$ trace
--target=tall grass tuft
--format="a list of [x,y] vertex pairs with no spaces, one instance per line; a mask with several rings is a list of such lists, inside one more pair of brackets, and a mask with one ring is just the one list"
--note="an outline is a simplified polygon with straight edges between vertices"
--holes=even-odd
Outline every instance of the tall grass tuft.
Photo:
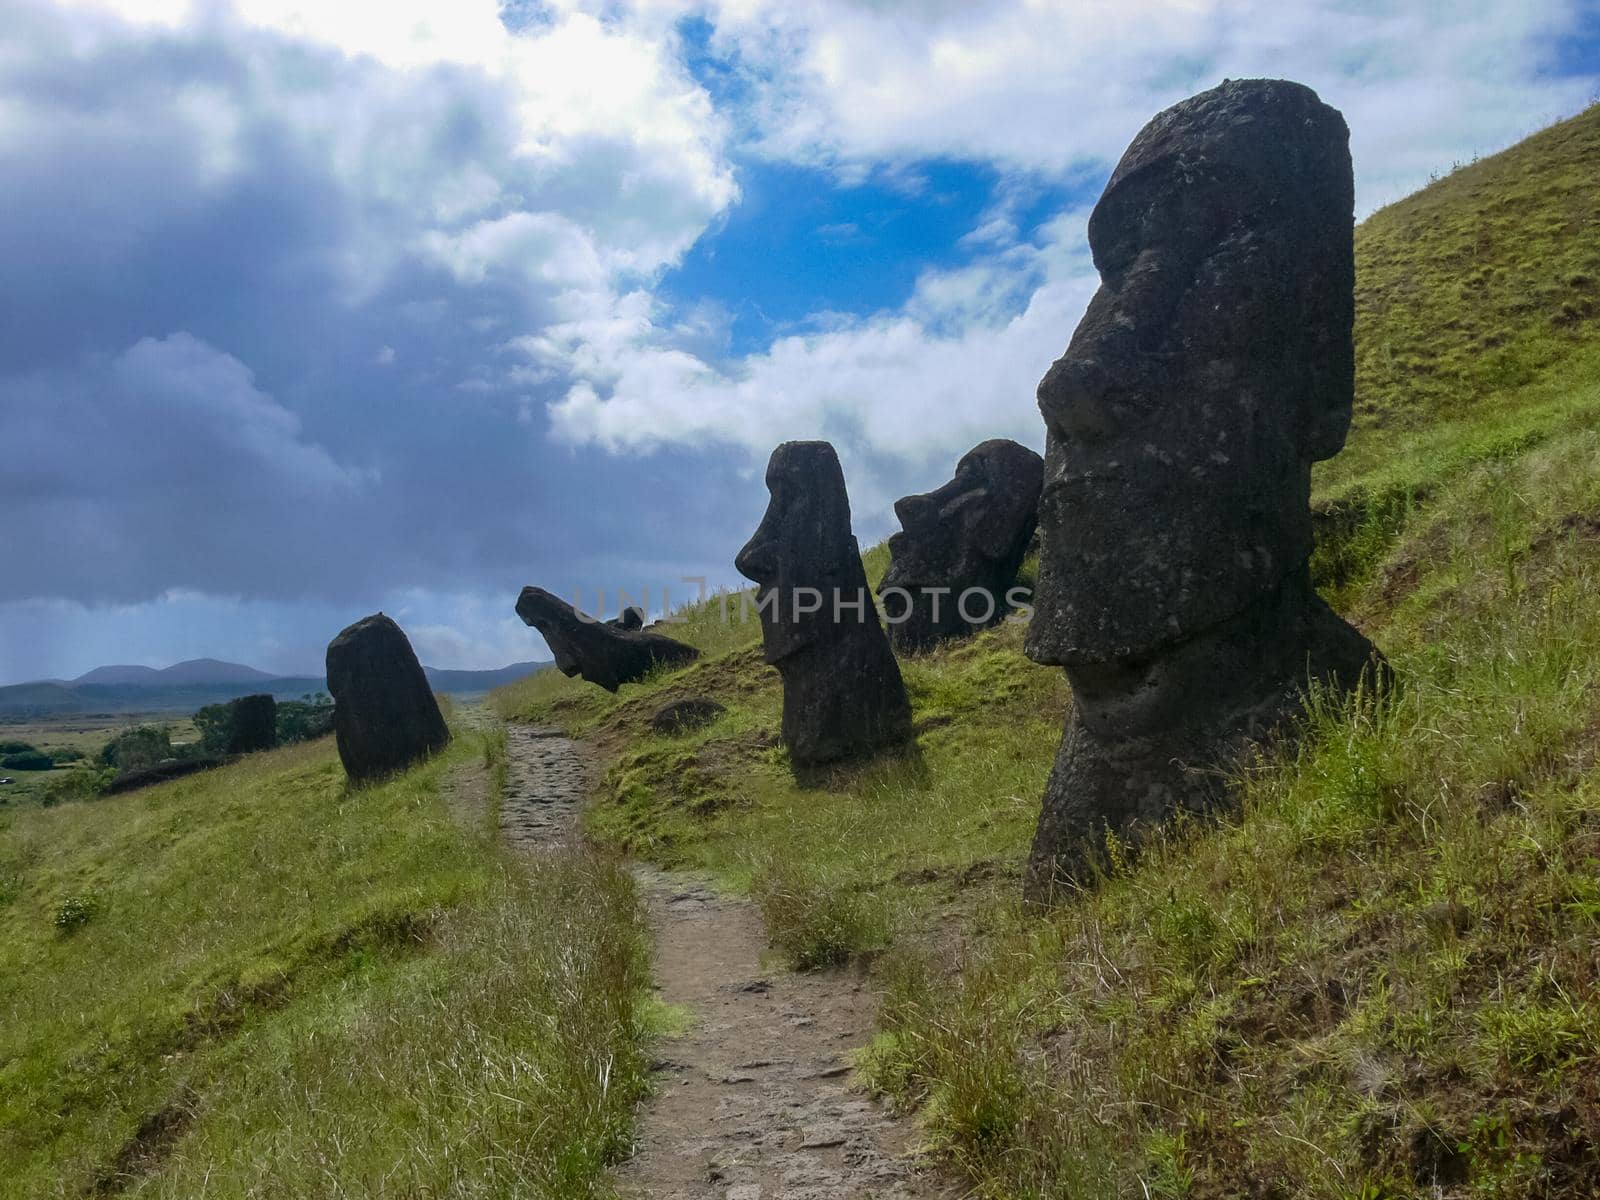
[[771,942],[793,969],[805,971],[841,965],[857,955],[884,945],[890,923],[881,900],[837,878],[831,878],[795,863],[770,861],[756,869],[749,889],[761,910]]

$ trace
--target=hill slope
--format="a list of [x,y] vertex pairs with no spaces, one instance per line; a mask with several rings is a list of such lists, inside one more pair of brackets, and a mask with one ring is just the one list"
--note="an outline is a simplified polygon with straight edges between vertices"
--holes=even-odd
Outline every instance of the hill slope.
[[1461,413],[1524,385],[1594,341],[1600,316],[1600,189],[1594,184],[1600,156],[1600,108],[1592,108],[1501,153],[1459,169],[1420,192],[1383,209],[1361,224],[1357,237],[1358,410],[1365,425],[1422,425]]
[[330,741],[255,755],[232,767],[137,793],[52,808],[0,809],[0,1196],[276,1196],[585,1197],[596,1193],[604,1162],[620,1152],[645,1069],[638,1043],[647,956],[630,878],[613,866],[563,852],[520,863],[498,848],[492,768],[504,749],[493,737],[462,731],[440,758],[380,786],[348,791]]
[[[920,732],[919,749],[797,788],[776,745],[778,678],[760,663],[755,625],[723,622],[713,602],[675,632],[708,651],[695,666],[608,694],[550,672],[496,695],[506,715],[561,723],[594,738],[612,762],[588,821],[594,835],[665,861],[704,865],[761,900],[776,945],[798,965],[879,949],[885,1032],[863,1066],[878,1088],[921,1106],[930,1137],[984,1196],[1399,1197],[1587,1197],[1600,1193],[1600,836],[1600,648],[1600,354],[1581,276],[1600,262],[1593,179],[1600,175],[1600,109],[1593,109],[1377,214],[1357,231],[1359,417],[1347,452],[1318,470],[1318,583],[1384,647],[1406,684],[1398,697],[1314,713],[1300,753],[1262,762],[1243,779],[1241,811],[1215,826],[1183,828],[1047,922],[1016,911],[1017,875],[1070,699],[1060,674],[1028,663],[1014,624],[903,664]],[[684,738],[651,736],[646,719],[666,698],[711,694],[729,707],[717,723]]]

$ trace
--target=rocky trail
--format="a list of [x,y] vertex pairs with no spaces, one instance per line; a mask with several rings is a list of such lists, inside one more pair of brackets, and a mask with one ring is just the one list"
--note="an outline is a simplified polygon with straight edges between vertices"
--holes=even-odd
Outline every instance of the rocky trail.
[[[703,878],[640,866],[636,870],[656,935],[654,971],[660,1000],[685,1014],[688,1030],[658,1047],[656,1092],[639,1114],[635,1156],[617,1170],[616,1184],[622,1196],[653,1200],[930,1200],[961,1194],[917,1169],[909,1154],[913,1128],[851,1085],[849,1053],[867,1043],[873,1031],[875,996],[862,978],[848,971],[798,975],[762,961],[767,942],[759,914],[749,901],[718,894]],[[515,846],[532,852],[573,840],[586,791],[588,762],[583,746],[555,732],[513,725],[508,728],[509,770],[500,821],[503,835]]]
[[587,788],[587,760],[580,745],[555,730],[512,724],[507,726],[507,776],[500,809],[500,827],[503,836],[514,849],[533,851],[572,843],[577,835],[577,819]]

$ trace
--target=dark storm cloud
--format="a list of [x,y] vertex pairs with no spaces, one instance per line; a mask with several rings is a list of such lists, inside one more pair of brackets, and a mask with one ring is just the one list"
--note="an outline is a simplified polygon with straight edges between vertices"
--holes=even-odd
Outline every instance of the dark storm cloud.
[[278,600],[353,600],[408,587],[502,590],[537,576],[566,584],[667,569],[738,538],[705,489],[739,487],[730,467],[691,452],[630,464],[547,442],[543,404],[559,380],[530,378],[507,342],[606,301],[615,271],[595,264],[595,247],[690,238],[720,204],[614,133],[576,131],[545,157],[518,155],[517,98],[505,83],[473,68],[439,65],[401,71],[216,19],[184,31],[111,26],[109,17],[26,6],[8,16],[7,51],[0,56],[0,248],[10,304],[0,328],[0,436],[10,467],[1,480],[0,555],[29,569],[0,576],[0,603],[49,596],[93,604],[134,603],[177,589]]

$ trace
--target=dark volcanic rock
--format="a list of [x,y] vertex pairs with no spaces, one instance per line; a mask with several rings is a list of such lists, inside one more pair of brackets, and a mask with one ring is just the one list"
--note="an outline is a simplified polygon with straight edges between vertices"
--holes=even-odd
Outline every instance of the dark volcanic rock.
[[365,618],[342,631],[328,646],[326,661],[328,689],[335,702],[334,725],[340,757],[352,782],[363,782],[389,775],[446,746],[450,736],[428,681],[405,634],[394,621],[380,613]]
[[617,617],[604,622],[608,627],[624,631],[637,631],[643,629],[647,622],[645,613],[640,607],[630,606],[622,611]]
[[525,624],[537,628],[550,647],[557,667],[568,677],[579,676],[615,693],[622,684],[639,680],[657,665],[683,666],[699,657],[699,650],[656,633],[627,630],[581,615],[572,605],[545,590],[532,586],[522,589],[515,610]]
[[274,697],[269,694],[256,694],[237,698],[230,702],[232,731],[228,747],[228,754],[240,754],[270,749],[277,745],[277,706]]
[[121,794],[226,765],[227,759],[211,756],[199,756],[191,758],[168,760],[150,767],[119,773],[106,788],[106,794]]
[[998,439],[983,442],[960,459],[953,479],[933,492],[903,497],[894,506],[903,528],[889,539],[891,563],[879,588],[892,646],[901,653],[925,650],[943,640],[976,632],[1001,620],[1011,607],[1006,599],[1035,531],[1044,461],[1033,451],[1011,440]]
[[670,736],[688,732],[710,724],[727,710],[724,705],[705,697],[687,697],[670,702],[656,712],[650,722],[652,730],[657,733]]
[[783,443],[773,452],[765,477],[772,498],[760,527],[736,558],[737,570],[756,583],[766,662],[777,667],[785,682],[781,734],[795,766],[806,767],[861,755],[911,737],[910,709],[898,667],[877,616],[853,534],[843,473],[831,444],[818,441]]
[[1353,190],[1347,128],[1340,114],[1298,83],[1256,80],[1229,82],[1162,112],[1133,140],[1089,220],[1090,245],[1103,281],[1063,355],[1038,386],[1048,437],[1040,522],[1044,548],[1027,653],[1037,662],[1064,666],[1076,700],[1045,796],[1025,886],[1032,899],[1047,900],[1103,856],[1108,831],[1127,843],[1178,809],[1201,811],[1227,798],[1218,776],[1252,739],[1272,734],[1298,709],[1308,679],[1347,689],[1382,662],[1369,642],[1330,610],[1310,588],[1310,466],[1341,449],[1351,419],[1353,392]]

